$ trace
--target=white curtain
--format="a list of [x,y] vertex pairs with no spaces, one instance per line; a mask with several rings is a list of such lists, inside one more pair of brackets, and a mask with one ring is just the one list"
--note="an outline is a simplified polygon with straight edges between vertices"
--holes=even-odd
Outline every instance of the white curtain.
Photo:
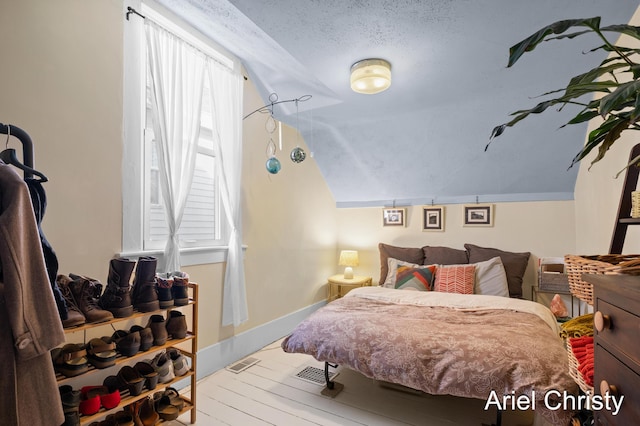
[[151,105],[154,121],[154,130],[158,148],[159,178],[169,233],[165,250],[165,272],[180,270],[180,260],[178,232],[193,178],[199,137],[205,62],[205,56],[200,52],[191,46],[147,19],[145,23],[145,27],[151,83]]
[[237,326],[248,319],[242,245],[242,219],[240,203],[241,199],[242,151],[242,113],[243,83],[242,76],[208,57],[207,66],[211,91],[214,134],[214,146],[217,169],[220,173],[221,198],[229,224],[230,231],[223,294],[222,324]]

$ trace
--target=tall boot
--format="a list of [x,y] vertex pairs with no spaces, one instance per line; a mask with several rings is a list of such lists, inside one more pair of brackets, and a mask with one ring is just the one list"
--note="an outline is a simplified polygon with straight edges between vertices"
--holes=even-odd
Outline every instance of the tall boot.
[[100,322],[110,320],[114,318],[112,313],[106,310],[100,309],[97,302],[102,290],[102,284],[86,277],[70,274],[70,276],[73,280],[68,284],[80,310],[83,314],[88,322]]
[[150,312],[161,309],[160,308],[156,286],[156,272],[157,258],[149,256],[143,256],[138,259],[136,267],[131,297],[133,302],[134,308],[141,312]]
[[133,308],[130,291],[130,278],[135,266],[135,262],[125,258],[115,258],[110,261],[109,271],[106,288],[99,300],[100,307],[111,312],[115,317],[120,318],[131,316],[133,313]]

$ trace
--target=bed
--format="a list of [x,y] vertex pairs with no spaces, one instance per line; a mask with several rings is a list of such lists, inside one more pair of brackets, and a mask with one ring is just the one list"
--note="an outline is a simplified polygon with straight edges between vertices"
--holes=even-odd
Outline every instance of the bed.
[[359,288],[317,310],[301,323],[281,343],[285,352],[310,354],[317,360],[349,368],[376,380],[397,384],[435,395],[442,394],[481,399],[492,402],[488,406],[504,410],[515,409],[513,398],[505,400],[504,396],[517,397],[521,395],[535,405],[535,411],[553,425],[569,425],[573,412],[557,408],[565,394],[578,394],[577,385],[568,373],[568,358],[553,314],[543,305],[519,298],[475,293],[469,294],[439,291],[416,291],[412,286],[402,289],[385,287],[382,275],[381,286]]

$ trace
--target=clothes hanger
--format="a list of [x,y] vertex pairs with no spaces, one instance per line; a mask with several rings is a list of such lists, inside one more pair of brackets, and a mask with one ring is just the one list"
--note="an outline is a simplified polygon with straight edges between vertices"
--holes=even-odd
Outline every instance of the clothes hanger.
[[38,176],[40,182],[47,182],[48,178],[43,174],[36,170],[21,163],[18,158],[15,149],[11,148],[8,148],[9,139],[11,135],[10,126],[7,126],[8,130],[6,144],[6,149],[0,152],[0,158],[5,164],[9,164],[14,166],[22,170],[32,174]]

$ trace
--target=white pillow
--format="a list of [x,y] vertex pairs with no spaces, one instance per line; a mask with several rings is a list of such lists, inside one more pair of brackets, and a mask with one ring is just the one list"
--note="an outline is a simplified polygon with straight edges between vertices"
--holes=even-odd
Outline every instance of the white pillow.
[[421,267],[422,265],[415,264],[403,261],[393,258],[389,257],[387,261],[388,265],[388,271],[387,276],[384,282],[381,286],[387,288],[395,288],[396,274],[397,267],[400,266]]
[[474,294],[491,295],[509,297],[508,284],[505,270],[500,257],[495,257],[486,261],[475,263],[476,267],[475,272],[475,283]]

